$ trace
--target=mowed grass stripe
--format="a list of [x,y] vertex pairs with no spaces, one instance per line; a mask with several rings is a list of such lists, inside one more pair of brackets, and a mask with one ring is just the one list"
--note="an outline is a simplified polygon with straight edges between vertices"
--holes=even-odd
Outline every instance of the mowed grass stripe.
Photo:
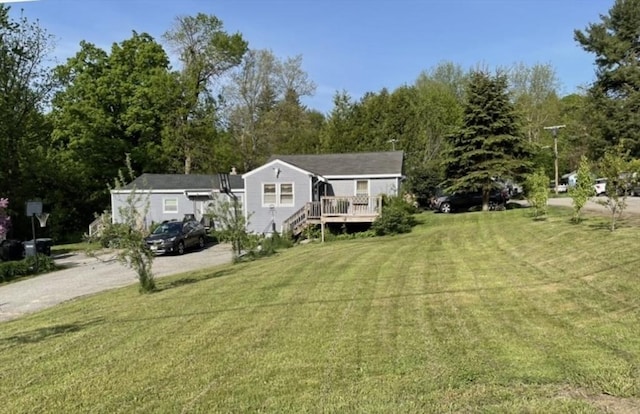
[[612,234],[592,225],[592,219],[579,226],[569,224],[567,215],[552,216],[545,222],[532,222],[525,210],[451,215],[425,214],[418,217],[422,224],[406,235],[300,246],[252,263],[228,266],[160,280],[161,292],[141,296],[131,287],[75,301],[27,318],[2,324],[0,343],[0,392],[8,412],[59,411],[88,412],[447,412],[523,412],[597,412],[597,405],[580,395],[608,393],[631,405],[639,398],[638,282],[632,265],[640,256],[628,245],[638,240],[637,229],[626,227]]

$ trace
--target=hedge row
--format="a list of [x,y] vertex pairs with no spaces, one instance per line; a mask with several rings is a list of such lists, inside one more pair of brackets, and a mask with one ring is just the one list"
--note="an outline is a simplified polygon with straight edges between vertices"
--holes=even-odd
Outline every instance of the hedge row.
[[0,282],[6,282],[26,276],[33,275],[37,273],[45,273],[56,269],[55,263],[51,257],[42,254],[38,254],[38,271],[36,272],[35,268],[36,260],[35,256],[30,256],[22,260],[18,261],[0,262]]

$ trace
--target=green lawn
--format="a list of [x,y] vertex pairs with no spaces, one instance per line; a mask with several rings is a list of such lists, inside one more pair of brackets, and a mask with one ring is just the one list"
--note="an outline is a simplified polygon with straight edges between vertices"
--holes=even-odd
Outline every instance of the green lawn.
[[366,413],[441,412],[630,412],[640,412],[640,229],[628,223],[613,234],[603,228],[603,222],[592,217],[580,225],[569,224],[569,214],[557,209],[548,221],[534,223],[524,209],[502,212],[447,215],[427,213],[417,217],[422,223],[407,235],[299,246],[263,260],[161,279],[159,292],[141,296],[135,286],[79,300],[19,320],[0,324],[0,394],[3,412],[179,413],[184,412],[361,412]]
[[64,254],[76,252],[93,251],[101,249],[102,247],[100,243],[94,242],[95,243],[83,242],[75,243],[57,245],[53,245],[51,248],[52,254]]

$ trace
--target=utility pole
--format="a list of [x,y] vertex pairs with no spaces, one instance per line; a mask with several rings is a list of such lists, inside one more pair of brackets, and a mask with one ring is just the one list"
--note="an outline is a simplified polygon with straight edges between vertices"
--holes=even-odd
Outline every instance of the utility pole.
[[558,130],[565,127],[565,125],[557,125],[553,126],[545,127],[542,129],[551,131],[554,139],[554,157],[555,179],[555,194],[558,194],[559,179],[558,168],[558,157],[557,136]]

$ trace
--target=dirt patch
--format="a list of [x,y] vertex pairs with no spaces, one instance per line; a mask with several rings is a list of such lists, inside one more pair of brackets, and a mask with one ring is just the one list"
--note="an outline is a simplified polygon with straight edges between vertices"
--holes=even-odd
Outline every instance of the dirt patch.
[[560,393],[560,398],[567,398],[579,400],[583,400],[605,413],[628,414],[635,414],[640,413],[640,399],[636,398],[631,398],[619,397],[607,394],[597,394],[578,388],[568,388]]

